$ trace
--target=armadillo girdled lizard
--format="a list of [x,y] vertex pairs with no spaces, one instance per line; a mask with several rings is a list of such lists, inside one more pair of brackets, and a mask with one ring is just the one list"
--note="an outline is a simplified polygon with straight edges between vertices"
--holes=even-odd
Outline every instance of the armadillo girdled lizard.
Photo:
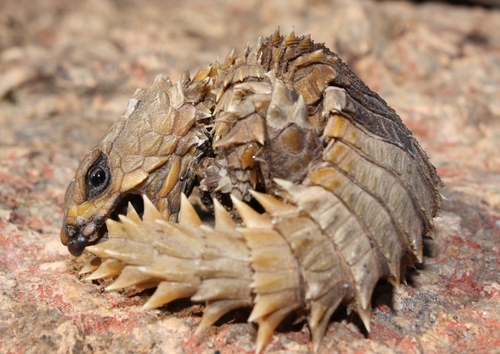
[[[406,265],[422,261],[422,236],[430,233],[441,202],[439,191],[442,183],[423,150],[393,109],[354,75],[338,56],[308,36],[296,37],[293,31],[284,37],[277,32],[236,56],[232,52],[222,64],[215,62],[200,69],[192,80],[187,72],[175,85],[160,75],[149,89],[136,91],[123,115],[82,162],[66,192],[64,224],[60,238],[74,256],[79,256],[86,249],[105,260],[89,279],[119,276],[109,289],[131,286],[158,287],[145,308],[160,306],[176,299],[186,297],[207,303],[199,329],[205,328],[232,309],[247,306],[254,307],[249,320],[259,324],[257,350],[262,349],[276,327],[286,316],[295,311],[306,312],[315,348],[320,344],[331,314],[341,303],[357,311],[369,330],[370,300],[376,282],[382,278],[398,285]],[[185,197],[197,186],[203,204],[215,214],[215,228],[202,223]]]

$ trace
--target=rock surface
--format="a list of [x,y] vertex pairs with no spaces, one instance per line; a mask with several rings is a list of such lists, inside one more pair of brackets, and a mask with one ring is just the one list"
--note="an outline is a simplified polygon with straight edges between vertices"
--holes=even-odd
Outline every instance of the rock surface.
[[[333,317],[319,353],[379,352],[384,353],[497,352],[500,345],[500,145],[500,10],[431,3],[356,1],[250,1],[243,2],[186,0],[182,1],[133,1],[87,0],[76,3],[59,0],[0,2],[0,306],[0,352],[13,353],[69,352],[202,353],[239,353],[252,351],[256,331],[243,310],[230,315],[199,337],[193,336],[204,306],[181,301],[158,310],[139,310],[150,292],[102,293],[104,284],[85,283],[78,274],[85,258],[72,258],[58,240],[64,192],[81,158],[119,117],[136,87],[148,87],[159,72],[176,81],[183,70],[195,71],[199,66],[227,55],[231,49],[241,50],[248,41],[255,42],[260,35],[270,35],[279,24],[284,33],[294,25],[296,34],[310,33],[315,41],[323,42],[348,62],[352,69],[396,110],[426,150],[447,186],[442,192],[447,199],[437,225],[436,240],[426,240],[426,257],[417,270],[408,272],[408,284],[395,289],[382,282],[373,296],[372,331],[367,335],[358,317],[338,311]],[[313,350],[307,325],[290,323],[281,326],[266,349],[267,353],[308,353]]]

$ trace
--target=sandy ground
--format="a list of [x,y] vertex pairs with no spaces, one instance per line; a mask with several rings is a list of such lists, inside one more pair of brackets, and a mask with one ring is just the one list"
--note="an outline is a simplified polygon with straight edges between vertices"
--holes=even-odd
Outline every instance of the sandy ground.
[[[148,87],[159,72],[176,81],[183,70],[195,71],[199,66],[227,54],[272,33],[279,25],[284,33],[294,26],[296,34],[308,34],[338,52],[359,76],[394,107],[428,153],[447,186],[441,192],[447,199],[437,225],[437,239],[427,240],[424,264],[408,274],[409,283],[394,289],[382,282],[373,296],[372,333],[366,333],[358,317],[339,310],[334,316],[318,353],[448,353],[500,353],[500,333],[500,10],[427,3],[356,1],[270,1],[248,0],[244,2],[185,0],[181,1],[97,0],[68,1],[60,0],[0,1],[0,317],[0,352],[5,353],[124,353],[251,353],[256,333],[254,325],[245,323],[248,312],[238,311],[227,316],[200,337],[193,336],[204,306],[181,301],[157,310],[140,311],[150,292],[103,292],[101,284],[84,282],[78,273],[86,257],[72,258],[59,240],[64,191],[82,157],[121,114],[136,87]],[[304,323],[282,325],[266,349],[267,353],[307,353],[313,351],[308,328]]]

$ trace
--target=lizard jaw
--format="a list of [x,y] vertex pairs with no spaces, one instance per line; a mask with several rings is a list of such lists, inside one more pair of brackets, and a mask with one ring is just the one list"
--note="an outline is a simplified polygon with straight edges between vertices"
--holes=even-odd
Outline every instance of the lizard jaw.
[[85,249],[87,245],[95,243],[102,239],[107,234],[107,230],[105,222],[108,218],[115,220],[119,220],[118,215],[122,214],[125,215],[130,202],[139,215],[142,215],[143,209],[143,200],[141,195],[129,193],[123,196],[112,210],[107,213],[107,216],[98,216],[89,220],[79,220],[77,219],[75,224],[70,222],[66,223],[61,232],[61,240],[64,246],[65,244],[69,251],[73,256],[77,257],[81,255]]

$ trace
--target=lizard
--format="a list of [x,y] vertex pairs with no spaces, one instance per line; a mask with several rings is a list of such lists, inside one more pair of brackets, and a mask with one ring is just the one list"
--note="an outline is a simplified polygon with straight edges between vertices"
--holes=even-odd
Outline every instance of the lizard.
[[[115,253],[106,253],[106,234],[133,242],[141,229],[152,231],[140,218],[153,214],[170,231],[189,207],[181,207],[183,198],[196,187],[205,206],[217,215],[215,223],[231,218],[247,229],[270,228],[286,241],[283,247],[290,247],[297,267],[291,274],[298,276],[300,304],[272,319],[266,313],[258,324],[264,327],[258,345],[259,351],[284,315],[304,305],[310,312],[321,301],[322,310],[310,324],[316,348],[320,343],[329,315],[342,302],[355,308],[369,329],[369,301],[377,280],[384,278],[398,285],[406,266],[423,260],[422,235],[432,235],[434,218],[440,211],[442,182],[423,149],[395,111],[378,95],[369,89],[336,54],[307,36],[297,37],[293,31],[283,36],[278,31],[237,55],[232,52],[221,64],[217,61],[202,67],[192,78],[186,71],[176,84],[160,75],[147,90],[138,89],[131,98],[125,111],[96,146],[85,156],[67,190],[61,240],[73,256],[80,256],[85,249],[105,257]],[[322,247],[328,250],[324,267],[335,267],[339,280],[336,295],[319,301],[320,295],[311,295],[314,287],[329,288],[323,282],[312,280],[311,266],[303,263]],[[230,226],[229,230],[242,242],[252,251],[247,267],[254,278],[260,274],[255,260],[262,252],[252,246],[252,238]],[[134,206],[126,213],[136,224],[133,233],[113,223],[126,220],[118,214],[125,214],[129,203]],[[212,246],[196,218],[184,217],[193,222],[192,228],[208,240],[198,246],[205,250]],[[203,282],[203,276],[194,274],[185,296],[192,296]],[[260,296],[255,282],[243,286],[255,292],[250,299],[233,306],[251,305]],[[312,249],[293,238],[296,233],[312,244]],[[121,260],[120,270],[132,261],[129,254]],[[259,202],[267,214],[255,217],[253,209],[259,210]],[[186,250],[189,237],[175,242]],[[193,250],[197,258],[204,256]],[[310,224],[309,232],[302,228]]]

